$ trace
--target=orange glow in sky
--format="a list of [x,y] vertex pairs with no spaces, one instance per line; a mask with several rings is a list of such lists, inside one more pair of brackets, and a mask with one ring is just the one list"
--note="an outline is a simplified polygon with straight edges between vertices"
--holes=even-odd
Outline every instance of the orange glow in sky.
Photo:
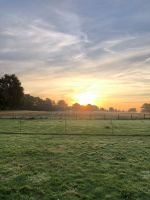
[[129,87],[131,83],[125,85],[121,81],[117,80],[110,79],[86,78],[79,78],[81,77],[76,78],[70,75],[70,77],[55,78],[50,80],[49,75],[47,78],[43,79],[30,78],[30,81],[24,77],[21,80],[25,89],[25,93],[29,93],[34,96],[38,96],[42,98],[49,98],[56,101],[63,99],[70,105],[77,103],[84,105],[90,104],[95,105],[106,108],[112,107],[123,110],[123,109],[127,110],[131,107],[135,107],[139,110],[143,103],[148,101],[145,96],[138,96],[138,92],[139,93],[147,91],[147,87],[140,85],[139,86],[137,91],[137,85],[132,84],[132,87]]

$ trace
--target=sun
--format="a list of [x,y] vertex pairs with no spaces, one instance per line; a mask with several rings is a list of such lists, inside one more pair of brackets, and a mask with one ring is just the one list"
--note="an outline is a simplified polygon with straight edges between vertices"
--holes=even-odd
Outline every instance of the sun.
[[82,105],[93,104],[95,103],[96,95],[94,93],[90,92],[86,92],[86,93],[77,94],[75,99],[76,99],[77,102]]

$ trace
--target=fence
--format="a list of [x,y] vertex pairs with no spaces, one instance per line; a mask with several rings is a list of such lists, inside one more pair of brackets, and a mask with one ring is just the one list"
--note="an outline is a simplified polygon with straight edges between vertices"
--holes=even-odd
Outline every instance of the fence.
[[67,112],[52,112],[47,115],[32,115],[20,115],[13,115],[1,116],[0,123],[0,133],[7,134],[38,134],[43,135],[41,134],[52,135],[101,135],[105,136],[112,135],[124,136],[122,135],[132,136],[130,135],[137,136],[135,135],[144,136],[150,136],[150,115],[141,113],[139,115],[135,113],[130,114],[120,113],[116,113],[113,116],[112,113],[90,113],[92,112],[85,113],[81,113],[73,112],[75,113]]
[[49,111],[51,112],[33,111],[17,111],[13,112],[9,111],[0,112],[0,119],[8,119],[12,118],[14,119],[18,118],[27,119],[62,119],[62,120],[66,118],[69,120],[82,120],[80,119],[87,120],[109,120],[113,119],[114,121],[115,119],[122,120],[126,119],[125,120],[129,119],[133,120],[140,119],[150,119],[150,113],[139,113],[121,112],[110,112],[92,111],[61,111],[55,112]]

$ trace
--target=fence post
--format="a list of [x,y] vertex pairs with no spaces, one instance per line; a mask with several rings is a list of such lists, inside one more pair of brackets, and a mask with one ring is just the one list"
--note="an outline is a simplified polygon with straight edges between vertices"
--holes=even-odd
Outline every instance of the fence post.
[[76,121],[77,119],[77,110],[75,114],[76,116]]
[[112,132],[112,134],[114,134],[114,130],[112,118],[111,120]]
[[67,132],[67,121],[66,116],[67,118],[66,112],[65,110],[65,135]]
[[19,121],[19,129],[21,135],[21,118]]
[[118,115],[118,121],[119,119],[119,113]]

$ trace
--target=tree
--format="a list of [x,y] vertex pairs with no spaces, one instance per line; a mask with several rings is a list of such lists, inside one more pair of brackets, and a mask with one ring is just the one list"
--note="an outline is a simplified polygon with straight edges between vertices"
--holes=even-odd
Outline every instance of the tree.
[[116,110],[112,107],[109,107],[109,112],[114,112]]
[[47,97],[44,104],[45,110],[51,111],[49,110],[54,110],[55,108],[55,102],[48,98]]
[[63,100],[59,100],[57,104],[57,110],[63,111],[67,110],[68,106],[66,102]]
[[85,110],[88,111],[99,111],[99,110],[98,106],[89,104],[88,103],[85,107]]
[[32,96],[29,94],[25,94],[23,100],[23,102],[22,109],[29,110],[45,111],[50,111],[55,109],[55,102],[50,99],[46,98],[46,100],[40,99],[42,98]]
[[24,95],[23,90],[23,86],[22,88],[21,83],[15,74],[10,75],[6,74],[4,76],[0,78],[0,109],[16,109],[20,108],[21,102]]
[[72,110],[75,111],[80,111],[81,109],[81,105],[78,103],[74,103],[72,106]]
[[101,107],[99,110],[102,112],[106,112],[107,110],[105,108]]
[[145,112],[150,112],[150,103],[144,103],[141,108],[143,109],[140,111]]
[[137,112],[136,108],[129,108],[128,112]]

